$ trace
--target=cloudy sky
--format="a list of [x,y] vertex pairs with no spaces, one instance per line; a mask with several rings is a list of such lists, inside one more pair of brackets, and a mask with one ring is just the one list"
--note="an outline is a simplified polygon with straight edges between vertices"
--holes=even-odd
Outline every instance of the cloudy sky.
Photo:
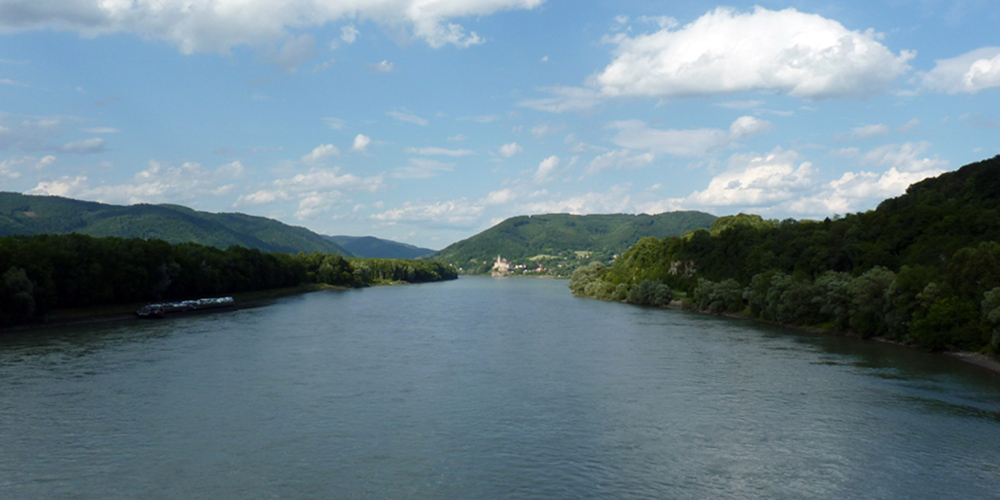
[[613,0],[0,0],[0,190],[116,203],[177,203],[212,212],[235,211],[270,217],[326,234],[374,235],[438,249],[514,215],[545,213],[652,213],[692,208],[720,215],[748,212],[779,218],[818,218],[873,208],[882,199],[901,194],[909,183],[1000,154],[1000,11],[995,0],[784,1],[729,2]]

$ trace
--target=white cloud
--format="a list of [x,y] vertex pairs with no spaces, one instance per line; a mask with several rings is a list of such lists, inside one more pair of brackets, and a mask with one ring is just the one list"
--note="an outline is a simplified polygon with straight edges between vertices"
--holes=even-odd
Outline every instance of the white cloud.
[[719,129],[663,130],[649,128],[645,123],[639,120],[628,120],[611,122],[608,127],[619,131],[612,141],[619,146],[628,149],[644,149],[654,153],[665,153],[673,156],[688,157],[702,156],[712,151],[730,146],[738,140],[765,132],[770,129],[770,122],[747,116],[739,118],[732,123],[728,131]]
[[353,44],[356,40],[359,35],[360,35],[360,31],[352,24],[351,25],[343,26],[341,29],[341,34],[340,39],[348,44]]
[[505,205],[515,200],[519,196],[514,192],[510,188],[491,192],[482,200],[482,203],[489,206],[498,205]]
[[0,177],[17,178],[21,176],[21,171],[29,169],[40,170],[45,168],[56,162],[57,158],[51,155],[47,155],[39,159],[32,156],[24,156],[8,158],[0,161]]
[[405,154],[434,155],[457,157],[466,156],[474,154],[474,152],[466,149],[459,149],[455,150],[436,147],[429,147],[419,148],[409,147],[404,150]]
[[317,164],[332,156],[336,156],[340,154],[339,149],[331,144],[325,144],[316,147],[309,154],[305,155],[301,158],[301,162],[306,164],[313,165]]
[[865,139],[888,134],[892,131],[886,124],[871,124],[852,128],[850,134],[840,137],[844,139]]
[[[592,108],[611,98],[622,96],[680,97],[713,95],[745,91],[761,91],[788,94],[806,99],[842,97],[865,97],[888,92],[898,78],[911,70],[908,63],[917,54],[905,50],[896,55],[879,42],[884,36],[870,29],[864,32],[848,30],[837,21],[791,9],[774,11],[758,7],[748,14],[721,7],[678,29],[676,20],[661,17],[660,30],[654,33],[629,36],[631,27],[603,39],[614,46],[614,60],[603,69],[590,76],[581,87],[552,87],[539,89],[551,97],[521,101],[520,106],[551,112],[577,111]],[[760,106],[760,101],[732,101],[718,106],[742,109]],[[786,111],[765,111],[781,115],[791,115]]]
[[463,134],[457,134],[447,138],[448,141],[457,142],[463,141],[468,138]]
[[531,133],[534,137],[539,139],[548,135],[560,132],[565,126],[561,124],[557,125],[541,124],[535,126],[531,129]]
[[86,154],[102,152],[105,150],[106,141],[102,138],[91,138],[91,139],[69,142],[58,148],[58,151],[65,153],[76,154]]
[[3,78],[1,79],[0,80],[0,85],[3,85],[19,87],[29,87],[29,85],[19,82],[7,78]]
[[235,46],[262,46],[287,37],[289,31],[321,26],[342,20],[355,19],[371,19],[386,26],[407,26],[417,38],[436,48],[449,44],[465,48],[485,41],[479,34],[449,21],[458,18],[473,18],[490,15],[502,10],[531,9],[541,4],[543,0],[385,0],[372,2],[300,0],[286,0],[278,9],[272,0],[160,0],[156,1],[84,0],[66,0],[59,2],[0,2],[0,29],[7,31],[40,30],[48,29],[73,31],[85,36],[93,36],[116,33],[133,33],[145,38],[166,40],[177,45],[183,53],[208,52],[228,53]]
[[590,109],[606,101],[609,97],[594,89],[565,86],[549,87],[537,89],[551,95],[551,97],[527,100],[520,102],[519,106],[537,110],[557,113]]
[[655,158],[653,154],[648,152],[634,155],[627,149],[612,151],[599,155],[592,160],[584,172],[587,174],[595,174],[601,171],[613,168],[621,170],[630,170],[642,168],[652,163]]
[[342,130],[347,128],[347,124],[343,119],[332,117],[326,117],[322,119],[325,122],[329,128],[336,130]]
[[519,207],[519,213],[537,214],[548,213],[563,213],[580,214],[603,213],[625,213],[633,210],[628,184],[612,186],[607,193],[589,192],[581,195],[530,202]]
[[484,206],[475,202],[471,202],[465,198],[456,200],[427,203],[421,203],[405,202],[401,207],[388,210],[371,216],[372,219],[388,224],[405,223],[429,223],[467,226],[475,224],[483,212]]
[[368,65],[369,70],[380,73],[390,73],[394,71],[394,67],[393,63],[384,60],[378,63],[372,63]]
[[922,155],[930,145],[924,143],[881,146],[863,154],[853,147],[835,153],[839,156],[856,159],[863,165],[877,168],[842,174],[838,179],[827,183],[817,183],[818,169],[794,151],[784,151],[779,148],[766,156],[748,155],[732,155],[727,170],[713,178],[706,189],[695,192],[685,198],[663,199],[640,205],[639,209],[647,213],[654,213],[679,209],[727,207],[727,211],[748,210],[757,213],[801,217],[824,217],[839,213],[846,213],[870,209],[884,199],[901,195],[910,184],[943,173],[948,163],[936,158],[927,158]]
[[425,119],[413,114],[396,111],[391,111],[386,114],[391,116],[401,121],[414,124],[421,126],[426,126],[430,123]]
[[922,172],[933,171],[939,173],[948,165],[947,161],[936,158],[920,157],[931,147],[928,142],[915,143],[909,142],[902,144],[892,144],[873,149],[864,155],[861,164],[895,168],[904,172]]
[[508,158],[513,156],[518,153],[523,151],[522,147],[515,142],[505,144],[500,147],[499,151],[501,155]]
[[921,123],[919,119],[913,118],[903,125],[899,127],[898,131],[904,133],[909,132],[915,129]]
[[727,8],[717,8],[676,31],[668,27],[654,33],[632,37],[618,35],[607,40],[616,45],[614,61],[591,79],[591,84],[607,96],[691,96],[755,90],[779,92],[810,99],[846,96],[862,97],[885,92],[897,78],[911,69],[907,63],[915,54],[905,51],[897,56],[879,42],[879,35],[871,31],[862,32],[849,30],[836,21],[790,9],[775,12],[758,6],[752,13],[739,13]]
[[748,207],[768,205],[787,200],[803,192],[811,186],[816,172],[810,162],[802,162],[800,156],[794,151],[783,151],[779,148],[766,156],[744,155],[734,155],[730,160],[728,169],[712,179],[706,189],[692,194],[684,200],[684,204],[705,207],[735,206]]
[[65,176],[55,180],[39,182],[29,193],[53,195],[123,204],[177,202],[199,200],[209,196],[215,196],[233,178],[242,175],[243,167],[239,162],[230,163],[214,169],[207,169],[195,162],[187,162],[179,166],[174,166],[151,160],[147,169],[139,172],[126,182],[119,184],[101,184],[93,187],[86,176],[69,177]]
[[448,163],[426,158],[409,158],[409,165],[395,169],[393,173],[393,177],[403,179],[422,179],[434,177],[446,172],[452,171],[456,163]]
[[115,128],[109,127],[96,127],[92,128],[87,128],[82,130],[85,132],[95,134],[111,134],[120,133],[120,130]]
[[363,134],[358,134],[355,138],[353,142],[352,149],[353,151],[364,152],[368,146],[371,142],[371,138]]
[[921,77],[924,88],[953,94],[962,92],[967,93],[976,93],[987,88],[1000,87],[1000,47],[984,47],[950,59],[938,60],[935,68]]
[[553,155],[541,161],[532,179],[537,183],[545,183],[552,180],[558,173],[561,161],[557,156]]

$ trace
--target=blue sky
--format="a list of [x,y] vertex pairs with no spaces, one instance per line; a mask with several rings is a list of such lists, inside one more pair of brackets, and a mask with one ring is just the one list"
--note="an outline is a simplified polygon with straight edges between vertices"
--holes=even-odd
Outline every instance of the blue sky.
[[0,190],[119,203],[178,203],[202,210],[267,216],[325,234],[374,235],[438,249],[515,215],[545,213],[656,213],[690,208],[720,215],[748,212],[776,218],[819,218],[874,208],[881,199],[902,194],[908,184],[1000,153],[1000,12],[995,0],[941,0],[738,2],[715,5],[695,1],[441,0],[287,0],[280,5],[269,0],[0,0]]

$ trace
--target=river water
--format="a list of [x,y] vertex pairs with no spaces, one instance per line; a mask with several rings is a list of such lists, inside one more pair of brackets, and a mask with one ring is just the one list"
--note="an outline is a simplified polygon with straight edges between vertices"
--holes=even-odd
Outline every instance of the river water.
[[0,499],[430,498],[883,499],[1000,498],[1000,376],[949,358],[893,346],[791,331],[677,311],[650,309],[572,297],[563,280],[465,278],[453,282],[315,293],[277,300],[266,306],[216,314],[146,322],[137,321],[0,335]]

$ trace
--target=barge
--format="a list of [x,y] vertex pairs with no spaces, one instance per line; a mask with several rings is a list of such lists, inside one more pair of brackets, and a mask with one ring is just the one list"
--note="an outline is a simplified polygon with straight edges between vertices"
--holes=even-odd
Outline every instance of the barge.
[[235,302],[233,297],[219,297],[217,298],[207,298],[192,300],[188,300],[177,302],[155,303],[149,304],[141,308],[135,312],[136,316],[143,319],[158,319],[163,318],[169,315],[178,315],[197,312],[218,311],[235,308]]

